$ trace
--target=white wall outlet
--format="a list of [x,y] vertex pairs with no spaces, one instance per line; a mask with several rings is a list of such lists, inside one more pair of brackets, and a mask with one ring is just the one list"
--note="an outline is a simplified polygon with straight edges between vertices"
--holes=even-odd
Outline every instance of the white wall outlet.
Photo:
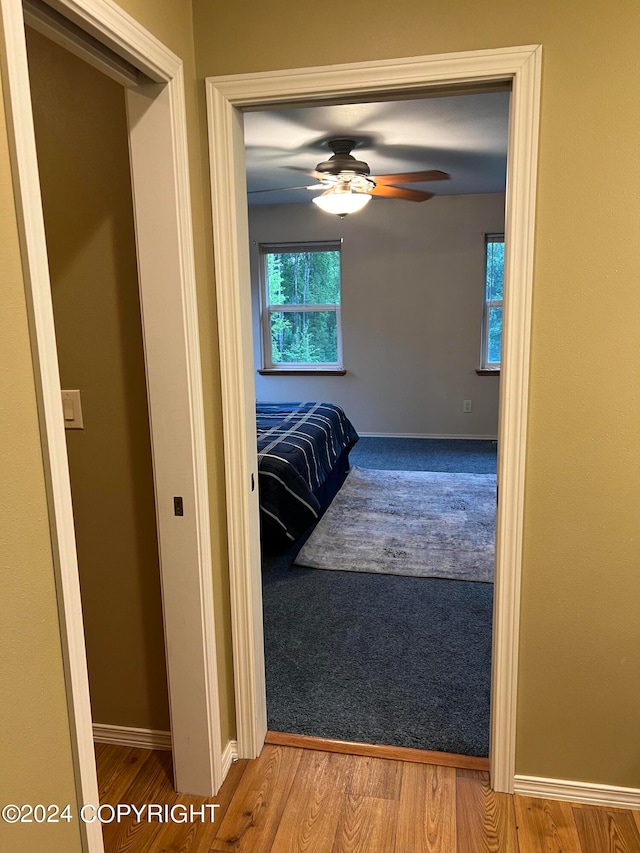
[[463,403],[463,413],[471,413],[472,411],[472,401],[470,400],[464,400]]
[[61,390],[62,400],[64,424],[65,429],[83,429],[83,421],[80,390]]

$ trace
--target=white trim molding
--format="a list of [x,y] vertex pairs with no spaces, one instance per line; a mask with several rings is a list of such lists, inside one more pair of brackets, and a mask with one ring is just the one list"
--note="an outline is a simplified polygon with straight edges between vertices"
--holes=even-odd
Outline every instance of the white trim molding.
[[206,82],[222,385],[234,660],[239,755],[254,758],[262,745],[266,729],[260,574],[258,513],[249,485],[257,467],[256,455],[248,235],[242,110],[303,101],[307,103],[367,100],[386,95],[405,95],[447,85],[459,87],[484,82],[510,82],[512,87],[506,203],[505,303],[500,407],[496,568],[491,731],[491,776],[494,789],[512,793],[514,780],[517,672],[527,416],[535,206],[541,66],[541,46],[529,46],[208,78]]
[[404,433],[370,432],[364,432],[358,431],[360,437],[398,438],[434,439],[457,440],[486,440],[497,441],[498,435],[444,434],[426,434]]
[[129,727],[93,723],[93,738],[95,743],[102,743],[155,750],[171,750],[173,745],[170,731],[155,730],[143,728]]
[[585,782],[570,781],[557,779],[522,775],[515,775],[514,793],[518,795],[573,802],[605,807],[640,810],[640,789]]
[[[134,200],[156,492],[174,756],[177,786],[187,792],[214,796],[223,780],[214,621],[207,475],[190,200],[182,61],[111,0],[47,0],[48,4],[73,24],[142,73],[140,86],[126,88],[129,120],[133,112],[140,124],[130,130]],[[97,802],[98,793],[84,635],[69,476],[48,265],[29,84],[23,9],[20,0],[0,0],[3,84],[31,334],[60,621],[78,802]],[[101,853],[103,846],[100,824],[81,824],[82,850]],[[152,175],[143,146],[152,134],[153,164],[163,155],[162,168]],[[172,495],[184,495],[185,517],[174,518]],[[170,364],[171,382],[150,378],[163,376],[162,362]],[[155,250],[162,259],[161,269],[150,274]],[[163,314],[159,289],[168,304]],[[184,542],[190,551],[185,559]]]
[[55,10],[123,59],[154,82],[168,83],[175,77],[182,64],[182,60],[112,0],[45,0],[46,4]]
[[[3,61],[2,73],[12,170],[30,326],[39,417],[59,615],[77,798],[79,803],[98,802],[98,790],[94,751],[87,667],[66,444],[62,415],[61,393],[38,170],[30,92],[22,5],[16,0],[0,0],[2,21]],[[88,824],[80,824],[82,849],[94,853],[103,853],[102,828]]]
[[238,753],[243,759],[259,756],[267,731],[265,674],[260,566],[258,495],[250,486],[258,481],[257,464],[255,405],[249,278],[249,244],[242,116],[228,100],[207,85],[208,114],[215,127],[211,145],[211,171],[219,333],[220,345],[230,583]]
[[43,0],[23,0],[24,18],[27,25],[91,65],[102,73],[124,86],[137,86],[140,81],[140,76],[136,68],[92,38],[87,37],[85,32],[54,10]]
[[[214,615],[213,579],[202,388],[193,256],[182,67],[167,85],[148,84],[126,89],[126,97],[142,321],[154,471],[167,668],[174,753],[174,774],[177,791],[213,797],[221,783],[221,743]],[[174,496],[181,496],[184,515],[174,513]]]
[[[99,724],[93,723],[93,739],[95,743],[113,744],[119,746],[168,751],[172,749],[172,739],[170,731],[156,730],[144,728],[118,726],[107,724]],[[233,763],[238,760],[238,748],[236,740],[229,740],[221,754],[221,778],[223,782]]]
[[233,763],[238,760],[238,745],[236,740],[230,740],[227,744],[222,753],[222,778],[225,779]]

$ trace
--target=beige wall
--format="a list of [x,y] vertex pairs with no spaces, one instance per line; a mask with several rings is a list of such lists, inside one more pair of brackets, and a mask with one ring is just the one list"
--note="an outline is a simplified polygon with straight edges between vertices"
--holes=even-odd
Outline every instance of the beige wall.
[[[640,755],[636,729],[640,699],[640,625],[635,604],[640,596],[639,480],[640,352],[637,342],[640,261],[635,224],[640,220],[640,171],[637,167],[639,65],[636,60],[640,10],[636,0],[620,0],[613,8],[602,0],[541,0],[536,4],[499,0],[483,4],[460,0],[434,5],[410,0],[345,4],[330,0],[320,10],[312,2],[258,4],[244,0],[231,4],[195,0],[193,28],[190,5],[169,0],[125,0],[120,4],[185,59],[194,216],[210,468],[217,621],[223,691],[223,735],[233,732],[233,717],[218,366],[212,268],[209,253],[203,91],[196,88],[192,32],[198,40],[198,76],[542,42],[544,63],[531,378],[530,447],[528,452],[517,768],[520,773],[640,786]],[[31,793],[46,801],[70,798],[70,755],[45,513],[43,478],[37,442],[34,393],[5,148],[1,148],[0,172],[5,188],[0,214],[3,274],[1,328],[3,399],[12,401],[2,418],[3,543],[7,580],[19,586],[1,600],[3,688],[11,694],[2,704],[11,743],[3,753],[3,780],[10,779],[20,799]],[[342,22],[329,39],[310,38],[319,17],[336,14]],[[47,839],[47,850],[74,851],[76,827],[66,841]],[[21,834],[11,849],[33,850],[44,843]]]
[[[256,376],[256,396],[263,401],[322,399],[342,405],[359,432],[391,434],[497,436],[499,378],[478,376],[484,281],[485,248],[484,233],[504,230],[504,194],[437,197],[424,204],[376,199],[362,213],[340,220],[309,204],[255,206],[250,209],[249,224],[251,244],[255,358],[257,367],[261,367],[259,320],[259,243],[341,239],[343,358],[347,376]],[[462,414],[464,399],[472,399],[472,414]]]
[[[3,110],[0,132],[0,363],[0,483],[0,511],[1,523],[0,556],[0,803],[71,803],[75,809],[75,792],[50,539],[32,363]],[[53,853],[73,853],[80,850],[79,826],[75,823],[10,825],[0,821],[0,849],[19,853],[47,850]]]
[[165,730],[170,728],[163,632],[160,578],[136,258],[124,88],[42,36],[28,28],[28,52],[36,137],[62,388],[80,388],[85,429],[66,431],[70,470],[93,716],[93,722]]
[[[320,7],[309,0],[260,4],[247,0],[224,4],[194,0],[194,17],[199,76],[256,71],[537,43],[543,43],[544,58],[536,236],[529,435],[527,466],[521,647],[518,696],[517,769],[519,773],[640,787],[640,621],[636,615],[640,591],[640,488],[640,393],[640,348],[638,344],[640,250],[637,237],[640,214],[640,177],[637,142],[640,133],[638,41],[640,6],[636,0],[622,0],[612,5],[601,0],[539,0],[491,0],[483,4],[460,0],[437,4],[406,0],[346,4],[329,0]],[[335,21],[330,37],[314,37],[320,21]]]

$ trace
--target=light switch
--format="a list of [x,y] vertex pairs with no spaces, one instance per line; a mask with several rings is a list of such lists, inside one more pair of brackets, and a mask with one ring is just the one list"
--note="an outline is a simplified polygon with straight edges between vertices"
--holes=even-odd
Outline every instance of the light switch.
[[62,390],[62,402],[64,422],[65,429],[83,429],[83,422],[80,390]]

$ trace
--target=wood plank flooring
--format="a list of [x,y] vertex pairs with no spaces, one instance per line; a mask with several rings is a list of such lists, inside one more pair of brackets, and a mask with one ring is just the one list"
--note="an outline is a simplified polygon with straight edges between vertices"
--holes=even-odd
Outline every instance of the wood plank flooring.
[[235,762],[218,796],[213,800],[176,794],[173,789],[169,753],[98,744],[96,748],[101,804],[130,803],[140,807],[148,803],[200,807],[206,803],[219,803],[214,822],[165,823],[131,818],[104,825],[105,853],[640,853],[640,813],[493,793],[485,772],[442,766],[266,744],[259,760]]

